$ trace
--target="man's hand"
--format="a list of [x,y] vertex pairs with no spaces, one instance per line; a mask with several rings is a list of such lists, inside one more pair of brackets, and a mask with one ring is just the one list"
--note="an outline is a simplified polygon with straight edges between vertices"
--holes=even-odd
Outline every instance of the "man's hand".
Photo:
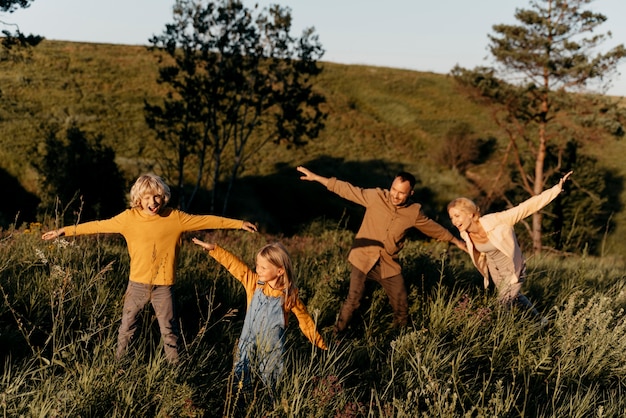
[[328,184],[329,179],[325,177],[316,174],[306,168],[302,166],[298,166],[297,169],[299,172],[303,174],[300,178],[301,180],[310,181],[316,181],[320,183],[325,186],[329,185]]
[[313,172],[302,166],[298,166],[296,170],[303,174],[304,175],[300,177],[301,180],[314,181],[315,181],[315,175]]
[[466,244],[464,241],[458,239],[458,238],[455,237],[450,241],[454,244],[459,248],[465,252],[468,252]]

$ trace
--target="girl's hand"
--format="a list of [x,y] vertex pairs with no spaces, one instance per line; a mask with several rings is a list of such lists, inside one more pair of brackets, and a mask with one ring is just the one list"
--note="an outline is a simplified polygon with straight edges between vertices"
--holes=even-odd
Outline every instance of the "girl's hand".
[[192,241],[193,243],[198,245],[208,251],[215,249],[216,245],[213,243],[208,243],[200,240],[196,238],[192,238]]

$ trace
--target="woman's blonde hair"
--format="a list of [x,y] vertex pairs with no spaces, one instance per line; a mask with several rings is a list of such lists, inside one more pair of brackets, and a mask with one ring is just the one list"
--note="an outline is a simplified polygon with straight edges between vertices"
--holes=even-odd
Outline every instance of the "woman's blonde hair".
[[480,217],[480,209],[476,203],[469,199],[464,197],[460,197],[453,200],[448,204],[447,208],[448,212],[452,209],[455,208],[462,210],[474,217]]
[[279,278],[277,284],[277,288],[284,290],[284,296],[283,305],[286,310],[290,310],[295,305],[297,298],[297,289],[294,276],[292,262],[288,252],[284,246],[278,242],[274,242],[266,245],[259,250],[256,257],[261,257],[269,262],[273,265],[284,270],[284,272]]
[[170,188],[164,181],[162,178],[154,174],[149,173],[143,175],[138,178],[132,187],[130,193],[130,198],[131,208],[139,207],[141,199],[144,195],[149,193],[156,195],[160,195],[163,199],[162,205],[165,206],[169,200],[171,196]]

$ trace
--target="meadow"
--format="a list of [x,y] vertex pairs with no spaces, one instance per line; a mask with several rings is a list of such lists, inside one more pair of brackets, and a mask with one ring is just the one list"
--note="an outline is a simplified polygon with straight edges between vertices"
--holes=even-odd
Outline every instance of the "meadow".
[[[260,417],[611,417],[625,414],[626,340],[624,266],[618,261],[604,258],[543,256],[531,258],[525,292],[550,323],[544,326],[526,311],[499,307],[491,291],[485,291],[467,256],[443,243],[411,239],[401,254],[409,292],[411,325],[401,330],[391,328],[391,310],[381,287],[371,286],[347,336],[335,340],[331,331],[337,311],[346,293],[349,273],[346,256],[354,234],[335,224],[320,222],[292,237],[219,231],[196,234],[235,252],[251,265],[256,250],[268,241],[281,240],[292,253],[302,297],[328,343],[327,352],[313,347],[300,332],[293,317],[287,330],[286,368],[274,397],[258,386],[241,416]],[[176,296],[184,342],[182,361],[175,367],[164,360],[158,328],[150,306],[143,311],[139,334],[129,355],[117,363],[114,358],[117,328],[128,274],[128,257],[121,237],[101,236],[41,241],[42,224],[22,228],[4,231],[0,244],[0,289],[4,301],[0,313],[0,348],[3,358],[0,399],[0,413],[5,417],[200,417],[233,416],[237,396],[231,389],[233,354],[245,310],[245,296],[239,283],[185,237],[181,250]]]
[[[626,210],[611,214],[615,227],[604,232],[601,255],[548,253],[528,259],[528,278],[522,289],[549,322],[544,326],[527,312],[498,306],[492,289],[486,291],[468,256],[453,247],[411,235],[400,255],[409,294],[411,324],[404,330],[391,329],[392,312],[382,289],[372,285],[346,337],[336,340],[331,329],[348,288],[349,266],[346,258],[363,211],[332,196],[319,185],[302,184],[294,167],[302,164],[326,176],[336,176],[364,187],[383,186],[399,168],[415,173],[419,180],[416,196],[430,216],[450,227],[442,208],[454,197],[478,193],[467,173],[443,167],[437,157],[448,132],[460,123],[468,123],[478,139],[495,139],[502,149],[506,140],[489,117],[490,110],[467,99],[447,75],[383,68],[323,63],[324,70],[315,87],[327,97],[328,121],[320,136],[303,148],[269,147],[260,151],[243,170],[227,216],[253,220],[262,230],[254,235],[235,231],[198,233],[198,237],[219,243],[252,265],[256,250],[268,241],[281,240],[293,255],[301,296],[330,347],[326,352],[315,348],[301,334],[293,317],[287,332],[286,370],[273,397],[259,386],[242,415],[260,417],[610,417],[626,415],[626,349],[624,241]],[[240,284],[184,237],[179,260],[176,297],[183,337],[182,362],[176,366],[169,365],[163,356],[158,327],[150,306],[143,311],[139,334],[129,356],[117,363],[114,356],[122,300],[128,280],[128,254],[121,236],[98,236],[42,241],[41,233],[58,225],[58,217],[41,213],[39,222],[21,223],[0,230],[0,354],[3,360],[0,388],[0,413],[4,417],[234,417],[238,394],[231,392],[232,362],[245,311],[245,296]],[[0,174],[19,185],[20,191],[37,196],[41,179],[32,164],[49,129],[78,124],[88,135],[98,135],[116,151],[116,162],[129,184],[143,171],[157,170],[162,151],[144,122],[143,101],[155,101],[163,94],[156,82],[156,62],[143,47],[45,41],[21,61],[0,61]],[[621,182],[626,174],[623,158],[626,141],[600,136],[596,142],[583,144],[581,152],[593,156]],[[469,169],[472,179],[490,180],[498,167],[497,159]],[[190,211],[203,214],[201,206]]]

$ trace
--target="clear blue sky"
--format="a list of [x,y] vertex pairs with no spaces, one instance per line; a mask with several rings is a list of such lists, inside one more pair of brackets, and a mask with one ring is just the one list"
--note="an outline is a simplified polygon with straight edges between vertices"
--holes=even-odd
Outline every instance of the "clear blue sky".
[[[256,2],[262,7],[275,3],[291,8],[293,21],[293,36],[299,36],[303,28],[314,27],[326,52],[322,60],[348,64],[361,64],[409,69],[446,74],[456,63],[467,68],[493,64],[487,60],[488,34],[492,33],[492,25],[502,23],[515,23],[514,14],[516,8],[529,8],[529,0],[440,0],[436,1],[416,0],[244,0],[245,6],[252,7]],[[29,9],[20,10],[10,15],[0,15],[0,21],[18,24],[22,32],[40,34],[51,40],[65,40],[87,42],[126,44],[147,44],[150,37],[163,31],[165,24],[171,21],[173,0],[35,0]],[[592,10],[605,14],[609,19],[600,28],[602,34],[610,30],[614,36],[605,44],[606,48],[626,43],[626,0],[595,0],[591,5]],[[608,93],[626,97],[626,60],[619,68],[620,76],[613,78],[613,87]]]

